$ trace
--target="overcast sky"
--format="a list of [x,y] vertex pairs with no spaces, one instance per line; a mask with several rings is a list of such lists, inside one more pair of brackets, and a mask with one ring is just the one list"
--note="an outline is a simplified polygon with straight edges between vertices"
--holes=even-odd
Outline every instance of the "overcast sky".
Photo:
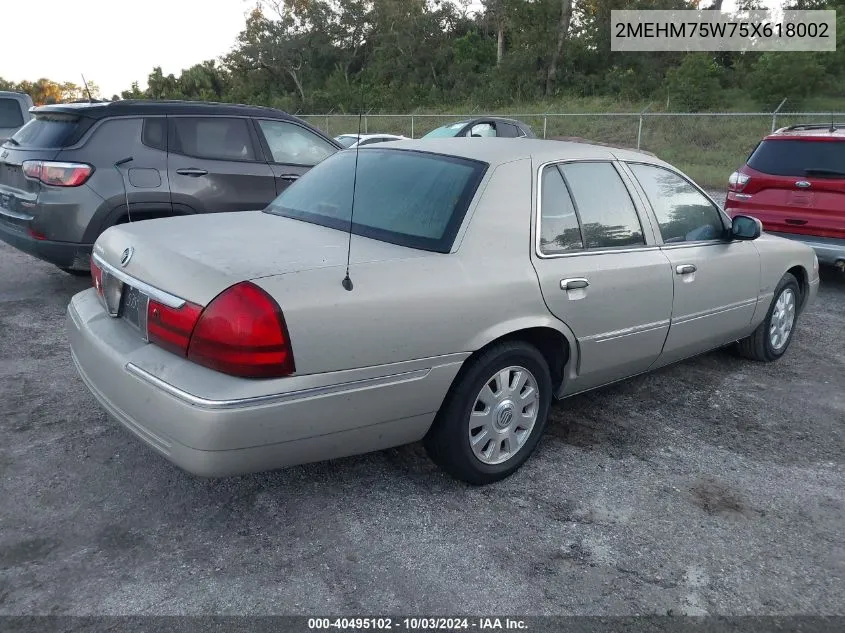
[[[138,81],[143,89],[147,78],[154,66],[161,66],[165,74],[174,73],[207,59],[217,58],[230,50],[243,26],[247,13],[256,0],[86,0],[79,4],[66,0],[0,0],[0,18],[2,49],[0,56],[0,77],[13,81],[30,80],[46,77],[55,81],[81,83],[81,74],[98,84],[106,98],[129,88],[133,81]],[[723,6],[725,10],[735,7],[734,0],[726,0]],[[766,4],[778,4],[778,0],[770,0]]]

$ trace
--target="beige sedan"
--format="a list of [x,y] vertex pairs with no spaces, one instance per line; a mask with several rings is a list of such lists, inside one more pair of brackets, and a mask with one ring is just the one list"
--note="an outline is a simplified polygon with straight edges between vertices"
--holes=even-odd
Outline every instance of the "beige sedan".
[[94,287],[72,298],[66,323],[75,363],[85,383],[113,418],[166,458],[194,474],[218,476],[264,470],[371,451],[422,440],[432,458],[452,475],[477,485],[498,480],[517,470],[537,447],[553,400],[596,388],[733,342],[747,358],[772,362],[787,352],[800,312],[815,296],[819,284],[816,255],[802,244],[761,234],[760,222],[748,217],[729,218],[684,174],[650,155],[579,143],[518,139],[447,139],[402,142],[340,153],[321,163],[262,211],[161,219],[110,228],[97,241],[92,259]]

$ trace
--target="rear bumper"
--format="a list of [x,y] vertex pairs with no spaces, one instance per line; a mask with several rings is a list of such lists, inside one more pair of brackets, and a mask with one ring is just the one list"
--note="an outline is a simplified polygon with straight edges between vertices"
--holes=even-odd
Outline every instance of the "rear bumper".
[[[69,305],[66,325],[73,359],[81,378],[106,411],[142,441],[181,468],[200,476],[223,476],[267,470],[372,451],[417,441],[425,435],[462,362],[452,357],[415,361],[402,368],[382,367],[378,376],[369,368],[351,373],[369,372],[370,378],[339,381],[338,373],[264,381],[251,381],[229,377],[196,365],[142,341],[126,322],[107,317],[92,289],[75,295]],[[195,386],[189,391],[175,384],[185,382],[187,374]],[[250,388],[254,396],[234,397]]]
[[769,234],[801,242],[814,249],[818,258],[820,264],[830,265],[834,265],[838,262],[845,262],[845,239],[828,238],[809,235],[784,233],[772,232],[768,231]]
[[0,239],[19,250],[33,256],[63,268],[88,269],[92,244],[80,244],[36,239],[31,236],[22,225],[9,223],[0,216]]

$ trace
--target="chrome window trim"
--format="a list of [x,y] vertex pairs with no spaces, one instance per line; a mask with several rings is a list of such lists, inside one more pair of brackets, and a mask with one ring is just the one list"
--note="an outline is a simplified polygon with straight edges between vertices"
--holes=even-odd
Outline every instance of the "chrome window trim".
[[186,304],[186,300],[166,292],[130,276],[104,261],[102,257],[95,252],[92,256],[96,263],[109,274],[126,284],[138,289],[152,299],[166,306],[177,310]]
[[671,243],[667,244],[664,240],[660,228],[660,224],[653,206],[644,189],[629,165],[641,165],[655,168],[670,172],[685,181],[704,197],[715,209],[722,222],[725,231],[729,230],[732,223],[731,219],[719,205],[696,183],[682,172],[674,168],[661,164],[635,160],[621,160],[620,162],[630,171],[631,177],[636,184],[638,188],[642,190],[642,196],[657,224],[656,228],[657,236],[664,248],[676,248],[685,245],[703,245],[728,242],[724,239],[706,240],[700,240],[675,244]]
[[[576,158],[552,160],[541,163],[536,170],[537,182],[534,192],[536,196],[536,206],[534,214],[534,247],[535,255],[541,259],[555,259],[565,257],[631,252],[645,252],[659,249],[658,245],[649,244],[646,238],[646,234],[640,211],[623,176],[620,172],[617,159],[612,157],[606,158]],[[637,218],[639,222],[644,241],[642,246],[584,249],[563,253],[547,254],[542,251],[540,242],[541,238],[542,190],[543,171],[547,166],[571,163],[589,163],[592,162],[609,163],[616,171],[631,200]],[[581,226],[579,215],[579,227]]]
[[339,394],[357,389],[386,386],[423,379],[430,373],[431,369],[426,368],[389,375],[356,380],[330,385],[301,389],[288,392],[241,398],[220,400],[204,398],[185,391],[165,381],[131,362],[124,366],[127,372],[189,405],[204,409],[219,410],[239,409],[271,404],[287,403],[316,397]]

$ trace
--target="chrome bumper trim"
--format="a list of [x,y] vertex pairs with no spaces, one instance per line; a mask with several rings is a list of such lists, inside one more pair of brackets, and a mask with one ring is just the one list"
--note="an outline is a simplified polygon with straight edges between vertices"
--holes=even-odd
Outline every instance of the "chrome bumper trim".
[[94,253],[92,256],[98,265],[112,276],[124,283],[136,288],[145,294],[150,298],[171,308],[178,309],[185,305],[186,301],[181,298],[161,290],[130,276],[104,261],[98,254]]
[[302,389],[285,393],[271,394],[238,399],[218,400],[204,398],[187,392],[172,385],[130,362],[125,367],[129,373],[189,405],[204,409],[219,410],[227,410],[254,407],[263,405],[289,402],[329,395],[334,395],[358,389],[380,387],[423,379],[430,373],[431,368],[427,368],[390,375],[352,381],[338,384]]

